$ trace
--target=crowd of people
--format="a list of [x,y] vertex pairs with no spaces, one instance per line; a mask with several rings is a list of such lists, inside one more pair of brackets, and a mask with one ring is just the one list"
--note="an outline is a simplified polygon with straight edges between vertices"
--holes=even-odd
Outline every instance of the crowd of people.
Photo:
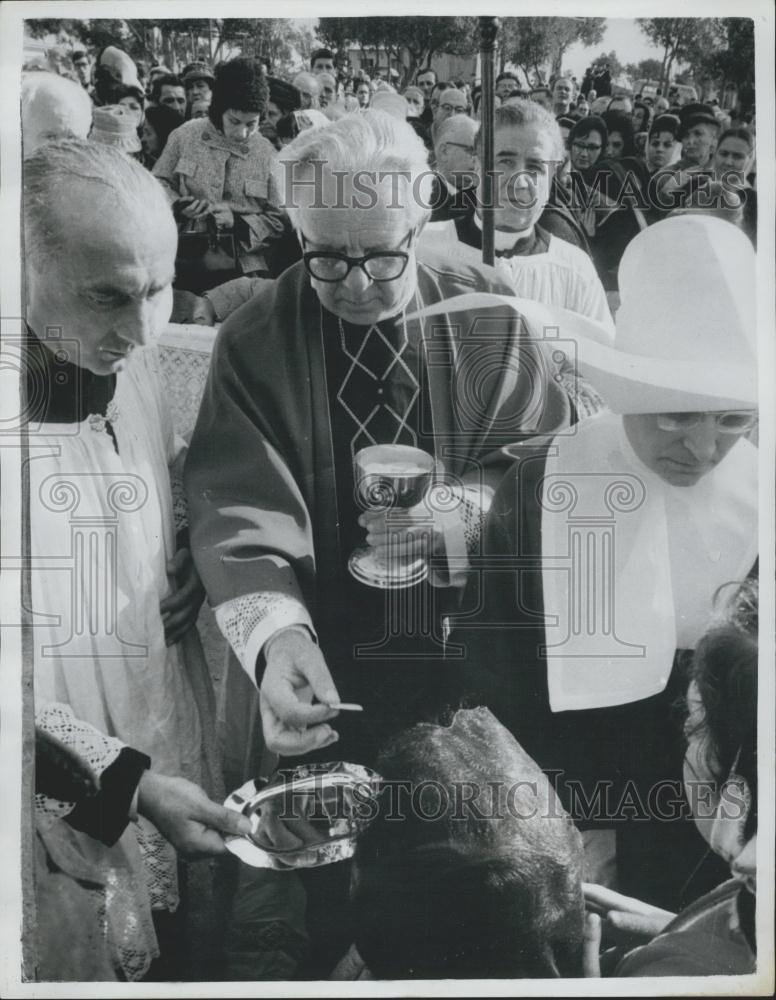
[[[35,962],[39,980],[526,978],[746,974],[756,971],[758,418],[755,301],[756,180],[754,122],[732,121],[715,105],[613,95],[605,75],[526,88],[508,71],[495,80],[493,185],[482,175],[481,89],[422,70],[402,94],[389,81],[345,72],[327,48],[289,80],[247,57],[147,70],[112,45],[93,55],[78,51],[22,78],[26,367],[22,388],[28,428],[32,638],[36,713]],[[281,768],[320,768],[335,759],[374,769],[380,780],[352,859],[312,868],[295,824],[255,829],[248,816],[222,806],[226,792]],[[174,433],[154,342],[169,321],[219,327],[195,430],[187,442]],[[392,463],[429,461],[428,480],[407,509],[372,501],[358,470],[386,447]],[[206,597],[227,650],[219,713],[196,625]],[[282,859],[271,868],[248,868],[226,851],[245,837]],[[483,226],[495,226],[495,265],[482,264]],[[219,857],[206,889],[194,857]],[[353,553],[366,547],[371,576],[356,572]]]

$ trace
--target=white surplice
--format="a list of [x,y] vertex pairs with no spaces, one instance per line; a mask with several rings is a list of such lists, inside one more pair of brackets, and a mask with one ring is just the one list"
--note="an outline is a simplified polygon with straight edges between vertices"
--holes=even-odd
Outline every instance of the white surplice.
[[[172,590],[165,563],[174,555],[176,542],[170,469],[181,457],[183,442],[174,435],[164,395],[155,348],[137,349],[117,377],[113,401],[116,448],[104,421],[96,414],[79,423],[45,423],[29,430],[29,492],[32,616],[36,703],[57,702],[68,704],[77,718],[149,756],[154,771],[193,780],[213,795],[221,793],[215,765],[212,688],[196,630],[192,628],[180,643],[167,648],[159,604]],[[131,825],[142,856],[152,907],[174,911],[178,902],[175,850],[146,819]]]

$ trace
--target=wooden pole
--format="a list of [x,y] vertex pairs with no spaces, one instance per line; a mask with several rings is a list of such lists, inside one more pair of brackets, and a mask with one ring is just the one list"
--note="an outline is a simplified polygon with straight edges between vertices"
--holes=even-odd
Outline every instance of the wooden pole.
[[495,108],[494,95],[495,89],[494,80],[495,44],[499,23],[497,17],[479,17],[480,36],[482,97],[480,107],[481,112],[483,188],[482,221],[482,254],[483,262],[492,266],[495,262],[493,177],[494,165],[494,120]]

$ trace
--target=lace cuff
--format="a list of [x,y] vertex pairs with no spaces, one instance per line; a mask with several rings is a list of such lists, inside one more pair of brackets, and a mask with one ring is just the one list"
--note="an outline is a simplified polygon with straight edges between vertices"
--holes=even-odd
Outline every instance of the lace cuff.
[[312,621],[305,607],[298,600],[280,592],[255,592],[226,602],[215,609],[215,615],[218,626],[253,683],[257,684],[256,667],[258,657],[266,641],[278,630],[293,625],[306,626],[315,637]]
[[485,519],[485,513],[482,506],[482,498],[477,492],[465,489],[460,508],[460,515],[463,526],[467,555],[479,553]]
[[171,485],[172,505],[175,530],[176,536],[183,534],[187,537],[188,527],[188,506],[182,478],[177,474],[171,475]]
[[463,586],[469,567],[469,555],[479,553],[485,516],[483,497],[479,487],[465,487],[450,490],[438,503],[435,518],[438,527],[441,531],[446,566],[444,570],[436,569],[432,572],[431,581],[434,586]]
[[[105,735],[87,723],[76,718],[69,706],[59,703],[46,704],[36,712],[35,725],[44,730],[88,764],[97,778],[116,760],[125,746],[122,741]],[[64,801],[36,792],[35,800],[37,816],[52,819],[62,818],[72,812],[77,803]]]

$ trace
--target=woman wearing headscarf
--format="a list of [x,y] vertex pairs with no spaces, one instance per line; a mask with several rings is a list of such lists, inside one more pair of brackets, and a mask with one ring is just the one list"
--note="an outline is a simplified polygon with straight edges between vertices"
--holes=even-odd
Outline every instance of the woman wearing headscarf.
[[273,250],[286,228],[271,170],[275,152],[271,144],[259,133],[259,124],[267,106],[269,93],[263,66],[250,59],[236,58],[217,67],[208,119],[189,120],[173,132],[152,171],[166,189],[182,230],[195,236],[179,244],[178,267],[179,280],[175,286],[198,292],[243,275],[269,275],[274,269]]

